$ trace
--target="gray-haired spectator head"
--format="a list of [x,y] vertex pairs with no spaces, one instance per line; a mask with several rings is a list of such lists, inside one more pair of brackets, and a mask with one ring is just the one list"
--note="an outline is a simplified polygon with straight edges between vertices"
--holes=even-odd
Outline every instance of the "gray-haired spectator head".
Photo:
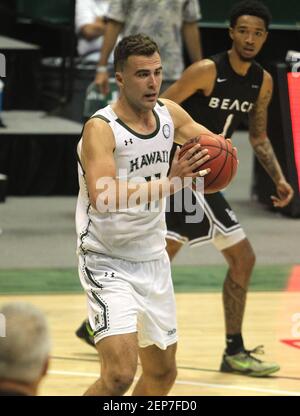
[[0,357],[0,390],[9,391],[12,389],[25,394],[36,394],[38,385],[41,380],[47,371],[51,345],[48,325],[44,314],[36,307],[28,303],[19,302],[3,305],[0,309],[1,318]]

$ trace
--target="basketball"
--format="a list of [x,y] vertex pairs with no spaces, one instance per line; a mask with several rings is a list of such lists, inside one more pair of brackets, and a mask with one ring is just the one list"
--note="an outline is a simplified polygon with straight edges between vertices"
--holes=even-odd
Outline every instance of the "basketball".
[[197,169],[199,170],[210,168],[211,172],[204,176],[204,193],[208,194],[217,192],[227,187],[235,175],[236,174],[238,162],[237,161],[236,153],[231,143],[222,136],[211,133],[212,134],[203,134],[188,141],[183,145],[180,151],[179,160],[185,153],[185,152],[198,143],[202,145],[202,149],[207,149],[211,158]]

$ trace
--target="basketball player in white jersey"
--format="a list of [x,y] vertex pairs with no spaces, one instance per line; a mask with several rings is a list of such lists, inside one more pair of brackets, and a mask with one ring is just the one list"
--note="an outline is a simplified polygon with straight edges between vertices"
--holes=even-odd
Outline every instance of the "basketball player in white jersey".
[[[178,105],[169,100],[157,101],[162,79],[162,66],[157,45],[148,37],[141,35],[125,37],[117,46],[114,54],[115,76],[121,95],[116,102],[100,110],[86,123],[78,146],[80,191],[77,204],[76,223],[78,238],[79,272],[82,285],[87,293],[89,322],[94,334],[94,339],[101,363],[101,377],[87,390],[86,395],[123,395],[130,387],[136,373],[139,355],[142,368],[142,374],[133,391],[133,395],[166,395],[176,379],[176,367],[175,358],[177,339],[175,300],[170,271],[170,262],[165,250],[166,225],[165,220],[164,197],[175,192],[174,178],[179,178],[179,188],[184,177],[194,178],[208,173],[210,169],[199,170],[201,165],[208,160],[207,150],[196,145],[179,160],[177,150],[169,172],[169,157],[174,137],[182,143],[188,139],[209,131],[198,124]],[[159,209],[151,209],[158,203]]]

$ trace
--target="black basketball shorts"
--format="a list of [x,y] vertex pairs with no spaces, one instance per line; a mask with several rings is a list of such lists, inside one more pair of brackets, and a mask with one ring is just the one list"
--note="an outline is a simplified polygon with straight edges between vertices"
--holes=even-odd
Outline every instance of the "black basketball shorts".
[[213,243],[219,251],[223,250],[238,243],[246,237],[245,233],[238,221],[237,217],[221,192],[210,194],[206,194],[205,197],[199,193],[193,191],[189,188],[185,188],[186,195],[185,198],[192,198],[192,204],[202,211],[201,219],[197,222],[189,221],[188,218],[193,219],[193,213],[186,209],[182,198],[180,208],[173,194],[167,204],[166,214],[167,232],[167,238],[183,243],[187,242],[191,247],[208,243]]

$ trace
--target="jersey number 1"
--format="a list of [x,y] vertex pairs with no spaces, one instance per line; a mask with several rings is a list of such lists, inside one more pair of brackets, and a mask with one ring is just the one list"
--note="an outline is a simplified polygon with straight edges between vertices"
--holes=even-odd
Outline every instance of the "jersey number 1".
[[223,130],[224,131],[220,134],[224,137],[226,137],[228,130],[232,122],[234,115],[235,114],[229,114],[227,118],[226,119],[225,124]]

